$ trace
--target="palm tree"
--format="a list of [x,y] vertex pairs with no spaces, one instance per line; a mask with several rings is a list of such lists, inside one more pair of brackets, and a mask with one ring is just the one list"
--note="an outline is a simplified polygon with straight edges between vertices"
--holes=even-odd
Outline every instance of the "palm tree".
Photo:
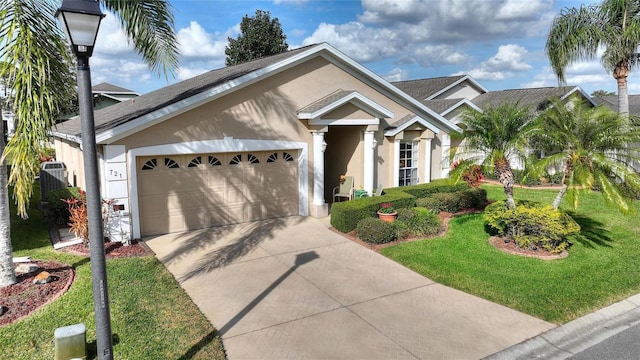
[[[0,58],[5,62],[0,70],[0,75],[10,78],[10,88],[14,101],[13,107],[18,120],[15,135],[9,142],[2,157],[10,156],[13,162],[12,172],[8,180],[14,188],[14,197],[18,206],[18,213],[26,218],[26,210],[32,191],[33,179],[38,170],[38,153],[48,137],[47,131],[54,123],[60,106],[57,94],[64,89],[75,89],[74,84],[68,83],[69,58],[63,33],[53,15],[60,2],[55,0],[3,0],[0,4],[0,43],[4,44],[0,50]],[[167,0],[141,0],[135,1],[99,0],[102,6],[116,16],[135,48],[153,70],[166,76],[173,75],[177,66],[177,48],[173,24],[173,17]],[[1,256],[0,261],[0,287],[16,282],[12,263]],[[0,253],[11,246],[10,237],[0,230]],[[9,212],[4,213],[0,205],[0,228],[9,224]],[[0,190],[0,199],[8,194],[8,188],[4,185]]]
[[604,0],[602,3],[578,8],[565,8],[554,20],[546,44],[545,51],[558,78],[561,82],[565,82],[564,71],[569,64],[583,60],[591,60],[596,58],[599,50],[605,50],[601,58],[601,62],[605,69],[613,75],[617,82],[618,88],[618,112],[625,115],[629,113],[627,79],[631,70],[638,65],[640,58],[637,49],[640,42],[640,0]]
[[480,163],[487,168],[492,167],[495,175],[503,186],[507,199],[507,203],[510,208],[516,208],[513,196],[514,176],[510,162],[524,158],[528,129],[533,120],[528,107],[523,107],[517,104],[503,104],[496,107],[485,108],[482,112],[471,108],[464,111],[461,118],[464,130],[461,135],[464,139],[456,153],[455,157],[465,159],[467,164]]
[[591,191],[594,187],[599,189],[608,204],[617,206],[622,213],[628,213],[634,210],[628,190],[640,193],[640,178],[631,165],[640,159],[639,149],[628,145],[640,142],[640,129],[628,117],[620,115],[603,106],[593,108],[581,103],[564,104],[558,99],[554,99],[552,105],[536,119],[537,126],[531,135],[547,148],[555,152],[540,160],[536,167],[540,169],[560,169],[563,175],[561,183],[561,188],[552,204],[553,208],[558,208],[565,194],[571,199],[574,207],[578,207],[580,194],[585,191]]

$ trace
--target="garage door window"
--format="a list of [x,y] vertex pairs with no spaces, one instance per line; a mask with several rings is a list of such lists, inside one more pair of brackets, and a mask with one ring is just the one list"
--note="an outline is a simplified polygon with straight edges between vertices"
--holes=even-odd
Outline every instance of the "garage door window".
[[249,163],[253,164],[257,164],[260,163],[259,159],[254,155],[252,154],[248,154],[248,159]]
[[284,152],[283,153],[283,159],[288,162],[293,161],[295,160],[293,156],[291,154]]
[[213,156],[209,156],[208,159],[209,164],[212,166],[221,166],[222,164],[220,160],[217,157]]
[[239,154],[233,157],[229,163],[231,165],[238,165],[242,160],[242,156]]
[[179,164],[174,160],[170,158],[166,158],[165,156],[164,160],[165,166],[170,169],[175,169],[180,168]]
[[198,156],[194,158],[189,162],[188,167],[192,168],[193,167],[198,167],[201,163],[201,156]]
[[143,166],[141,170],[144,171],[152,170],[156,168],[157,166],[157,159],[154,158],[147,161]]

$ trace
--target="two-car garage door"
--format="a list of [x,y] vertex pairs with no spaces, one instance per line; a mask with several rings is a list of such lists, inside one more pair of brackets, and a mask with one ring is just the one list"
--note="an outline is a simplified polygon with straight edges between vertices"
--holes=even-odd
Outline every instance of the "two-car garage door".
[[298,164],[296,151],[268,151],[261,152],[197,154],[193,155],[166,155],[138,157],[137,162],[139,209],[142,235],[161,234],[251,221],[263,219],[297,215],[299,198],[298,181]]

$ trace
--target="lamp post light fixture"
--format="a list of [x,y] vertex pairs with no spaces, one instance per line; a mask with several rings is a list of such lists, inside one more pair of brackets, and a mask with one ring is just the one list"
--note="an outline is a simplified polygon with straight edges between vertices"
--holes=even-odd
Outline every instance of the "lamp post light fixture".
[[104,360],[113,359],[113,349],[107,283],[101,203],[95,131],[89,60],[92,54],[100,23],[105,15],[101,12],[98,0],[63,0],[61,6],[57,11],[56,15],[63,27],[67,37],[77,58],[77,76],[78,94],[85,176],[86,203],[88,220],[93,295],[96,327],[97,359]]

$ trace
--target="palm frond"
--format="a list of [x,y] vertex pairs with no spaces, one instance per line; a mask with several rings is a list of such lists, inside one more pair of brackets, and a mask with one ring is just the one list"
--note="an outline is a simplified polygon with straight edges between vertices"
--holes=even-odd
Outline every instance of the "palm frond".
[[113,13],[120,22],[130,41],[153,71],[164,74],[166,78],[175,74],[178,63],[178,55],[177,42],[174,29],[174,19],[168,1],[162,0],[102,0],[106,9]]
[[47,131],[55,122],[58,106],[59,92],[69,86],[64,75],[68,72],[68,60],[64,40],[53,15],[58,4],[52,0],[18,0],[2,2],[0,11],[3,15],[0,21],[0,37],[4,45],[0,52],[0,57],[5,61],[2,72],[10,77],[10,88],[13,92],[14,102],[13,106],[17,120],[16,134],[8,143],[2,158],[10,157],[13,162],[9,183],[14,186],[14,196],[18,206],[18,213],[25,218],[29,199],[32,192],[33,180],[39,168],[38,153],[48,137]]

